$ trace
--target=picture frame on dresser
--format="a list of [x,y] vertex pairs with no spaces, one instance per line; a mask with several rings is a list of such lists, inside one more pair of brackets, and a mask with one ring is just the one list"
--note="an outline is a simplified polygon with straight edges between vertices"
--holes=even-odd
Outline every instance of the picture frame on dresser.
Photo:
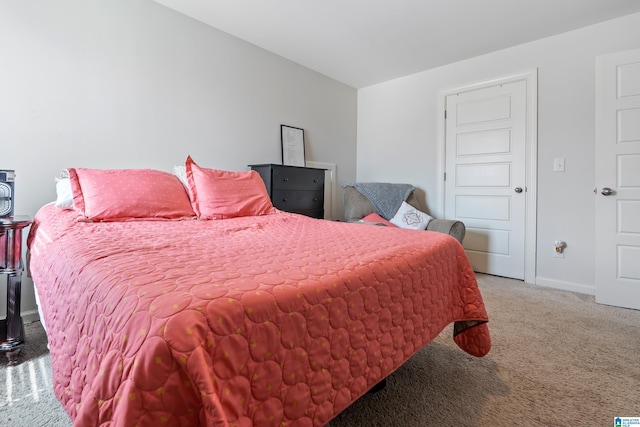
[[304,139],[304,129],[281,124],[281,137],[282,159],[282,165],[291,166],[305,167],[306,165]]

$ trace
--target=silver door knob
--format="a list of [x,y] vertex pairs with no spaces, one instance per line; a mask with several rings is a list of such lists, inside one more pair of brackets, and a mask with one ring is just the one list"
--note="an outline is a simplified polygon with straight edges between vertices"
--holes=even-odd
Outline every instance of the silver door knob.
[[514,191],[517,193],[522,193],[523,189],[520,187],[516,187]]
[[601,194],[605,196],[609,196],[613,194],[613,190],[611,188],[605,187],[601,190]]

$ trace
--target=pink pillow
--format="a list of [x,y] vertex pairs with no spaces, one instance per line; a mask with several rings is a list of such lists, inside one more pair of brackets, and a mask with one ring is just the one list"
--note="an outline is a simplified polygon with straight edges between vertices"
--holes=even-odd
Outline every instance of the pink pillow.
[[368,215],[361,219],[361,221],[366,222],[381,223],[391,227],[397,227],[396,225],[385,219],[378,214],[376,213],[372,213]]
[[69,173],[74,209],[86,219],[98,221],[117,221],[133,219],[173,219],[194,217],[189,198],[183,186],[177,177],[167,172],[148,169],[103,170],[78,168],[70,168]]
[[240,172],[233,172],[201,168],[189,156],[186,161],[187,182],[193,208],[199,219],[220,219],[244,216],[250,216],[270,214],[275,211],[262,179],[256,171]]

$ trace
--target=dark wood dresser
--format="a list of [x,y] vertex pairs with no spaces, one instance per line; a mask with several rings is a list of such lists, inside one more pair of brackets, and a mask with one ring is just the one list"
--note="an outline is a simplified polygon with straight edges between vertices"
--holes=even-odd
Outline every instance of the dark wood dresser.
[[283,211],[301,214],[320,219],[324,218],[324,191],[325,169],[310,168],[272,164],[257,164],[248,166],[259,173],[265,183],[268,192],[274,206]]

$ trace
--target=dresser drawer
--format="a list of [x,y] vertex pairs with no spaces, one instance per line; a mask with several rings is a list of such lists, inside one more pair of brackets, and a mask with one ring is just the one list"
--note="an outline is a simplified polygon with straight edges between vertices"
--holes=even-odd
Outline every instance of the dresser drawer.
[[272,199],[273,205],[278,209],[290,212],[294,210],[315,210],[322,209],[324,204],[323,196],[325,192],[321,191],[284,190],[279,190],[273,189]]
[[273,179],[272,186],[273,190],[308,190],[319,191],[324,189],[324,170],[319,169],[297,168],[273,168]]
[[248,166],[259,173],[263,180],[272,203],[277,209],[288,212],[301,214],[316,218],[324,218],[324,191],[325,169],[320,169],[271,164],[257,164]]
[[295,213],[308,216],[314,218],[320,219],[324,219],[324,209],[318,209],[314,210],[306,209],[293,209],[288,212],[293,213]]

